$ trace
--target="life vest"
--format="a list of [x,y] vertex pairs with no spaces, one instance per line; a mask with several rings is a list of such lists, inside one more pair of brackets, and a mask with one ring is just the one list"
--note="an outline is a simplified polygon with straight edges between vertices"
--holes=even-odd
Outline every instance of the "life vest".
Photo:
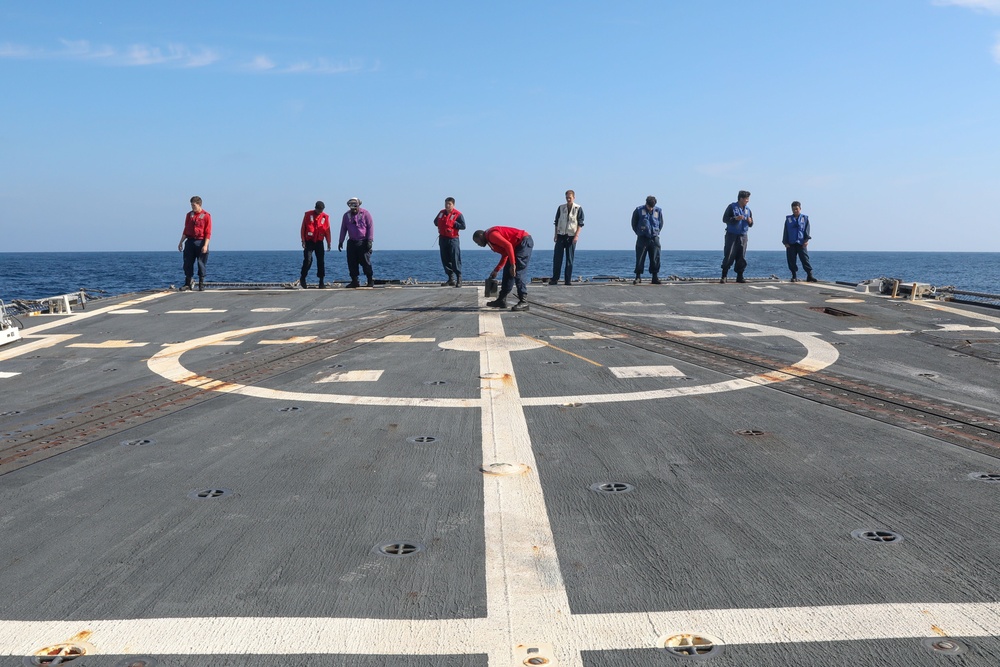
[[578,228],[578,223],[577,219],[580,206],[574,203],[572,207],[564,204],[559,206],[559,218],[556,227],[556,235],[575,235]]
[[462,213],[457,209],[453,208],[450,213],[443,209],[439,213],[435,220],[440,236],[447,238],[457,238],[459,233],[455,226],[455,222]]

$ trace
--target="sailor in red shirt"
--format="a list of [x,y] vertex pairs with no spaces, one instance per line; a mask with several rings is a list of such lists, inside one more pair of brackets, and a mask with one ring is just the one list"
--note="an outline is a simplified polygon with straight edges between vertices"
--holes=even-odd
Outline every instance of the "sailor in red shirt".
[[198,287],[199,291],[203,290],[212,228],[211,214],[202,208],[202,200],[199,196],[195,196],[190,199],[191,211],[186,215],[184,229],[177,249],[183,253],[183,267],[185,278],[185,285],[180,289],[188,291],[192,290],[194,265],[197,261],[199,278]]
[[[313,210],[305,211],[300,231],[303,253],[303,262],[300,274],[300,286],[304,288],[308,287],[306,280],[308,272],[311,267],[314,253],[317,261],[317,273],[320,289],[325,288],[325,250],[331,250],[331,244],[332,240],[328,214],[324,213],[325,205],[323,201],[317,201]],[[327,244],[324,251],[324,239]]]
[[484,230],[476,230],[473,235],[474,242],[481,247],[488,246],[501,256],[499,263],[490,275],[490,279],[494,279],[499,271],[503,270],[501,288],[497,299],[486,304],[491,307],[506,308],[506,296],[511,292],[516,282],[518,301],[510,310],[515,311],[528,311],[527,288],[524,277],[533,250],[533,239],[526,231],[508,227],[497,226]]

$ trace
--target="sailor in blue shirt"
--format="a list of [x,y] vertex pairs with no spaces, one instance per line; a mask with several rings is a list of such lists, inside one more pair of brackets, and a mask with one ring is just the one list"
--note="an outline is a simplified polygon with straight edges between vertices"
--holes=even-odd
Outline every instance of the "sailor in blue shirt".
[[737,276],[736,282],[741,283],[745,282],[743,274],[747,265],[746,258],[748,235],[748,229],[753,226],[752,212],[747,206],[751,193],[742,189],[738,194],[738,201],[729,205],[725,211],[722,218],[726,226],[724,253],[720,283],[726,283],[729,268],[735,264]]
[[797,282],[797,258],[801,261],[803,269],[807,272],[807,282],[819,282],[813,275],[810,261],[807,250],[808,243],[811,237],[809,219],[807,215],[801,214],[801,203],[794,200],[791,205],[792,214],[785,217],[782,242],[786,249],[787,264],[791,273],[791,282]]
[[661,284],[658,275],[660,267],[660,254],[661,250],[659,238],[660,232],[663,226],[663,214],[661,208],[656,206],[657,201],[654,196],[647,196],[645,205],[637,207],[633,212],[631,222],[632,230],[636,235],[636,263],[634,271],[635,277],[633,284],[639,284],[644,270],[646,256],[649,255],[649,270],[652,275],[652,284]]

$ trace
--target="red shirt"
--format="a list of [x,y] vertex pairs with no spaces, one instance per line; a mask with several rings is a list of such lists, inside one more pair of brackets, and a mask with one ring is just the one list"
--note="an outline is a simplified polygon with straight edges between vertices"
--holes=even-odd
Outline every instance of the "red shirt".
[[310,210],[305,212],[300,232],[302,242],[322,242],[324,239],[329,247],[331,243],[331,233],[328,214],[324,212],[316,214],[315,210]]
[[496,226],[485,230],[485,238],[491,249],[501,255],[500,261],[494,270],[498,273],[508,262],[516,266],[516,260],[514,249],[530,234],[523,230],[508,227]]
[[184,234],[187,238],[196,239],[205,239],[207,240],[211,238],[212,225],[211,214],[204,210],[197,213],[193,211],[188,212],[185,219]]

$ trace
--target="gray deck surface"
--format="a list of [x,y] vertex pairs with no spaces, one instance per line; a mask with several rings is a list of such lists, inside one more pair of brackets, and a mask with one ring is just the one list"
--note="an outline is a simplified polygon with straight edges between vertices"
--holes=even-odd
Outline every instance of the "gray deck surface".
[[[0,349],[0,666],[17,665],[43,647],[78,644],[88,653],[65,664],[254,665],[663,665],[695,661],[713,665],[1000,665],[1000,483],[975,476],[1000,473],[1000,310],[863,295],[831,284],[532,285],[530,313],[483,308],[482,286],[141,294],[94,302],[75,316],[23,318],[25,340]],[[687,659],[661,648],[664,638],[686,632],[718,642],[713,652]],[[929,638],[960,640],[965,652],[953,657],[924,646]],[[521,475],[484,475],[480,468],[496,462],[526,464]],[[422,550],[403,558],[377,554],[377,546],[409,542]],[[878,530],[903,537],[892,544],[856,539],[851,532]],[[600,493],[597,484],[629,484],[626,492]],[[191,497],[211,488],[226,491],[218,498]]]

